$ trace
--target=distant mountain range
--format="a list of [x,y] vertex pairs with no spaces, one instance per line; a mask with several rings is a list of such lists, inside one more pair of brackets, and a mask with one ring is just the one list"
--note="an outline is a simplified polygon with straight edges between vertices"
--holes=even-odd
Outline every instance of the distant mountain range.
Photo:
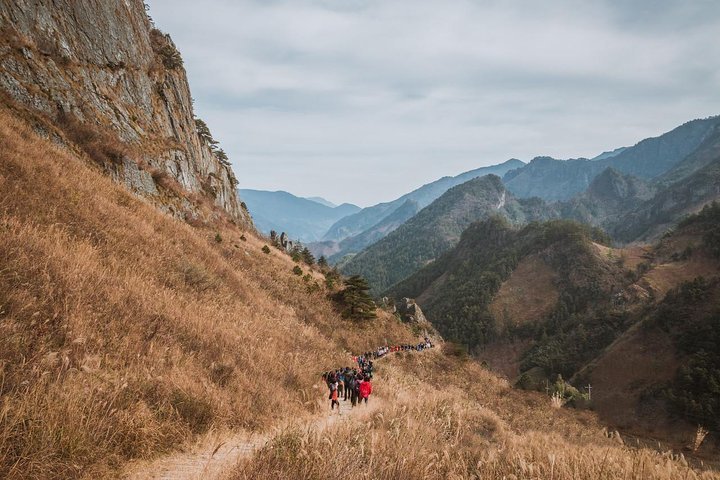
[[308,199],[299,197],[284,191],[277,191],[273,192],[258,190],[242,189],[238,192],[246,204],[256,226],[262,232],[267,234],[272,230],[279,232],[285,232],[293,239],[297,239],[303,242],[312,242],[321,238],[331,225],[341,218],[360,211],[360,207],[346,203],[339,206],[334,206],[329,202],[319,198]]
[[[463,230],[473,223],[493,215],[499,215],[517,224],[546,219],[571,219],[602,228],[618,242],[656,239],[686,215],[697,211],[710,202],[720,197],[720,118],[712,118],[689,122],[659,137],[645,140],[632,147],[617,149],[611,154],[602,154],[600,160],[583,159],[564,161],[541,157],[504,175],[502,183],[498,177],[484,177],[461,184],[448,191],[390,234],[340,264],[343,273],[364,275],[372,285],[374,293],[379,294],[439,257],[457,243]],[[568,200],[556,201],[572,192],[576,192]],[[505,202],[501,209],[497,206],[501,197]]]
[[382,203],[366,208],[352,215],[342,219],[333,225],[324,236],[322,240],[331,240],[338,241],[361,233],[377,224],[403,205],[409,200],[415,201],[420,209],[424,208],[452,187],[481,176],[491,174],[501,176],[511,170],[526,165],[521,161],[514,158],[501,164],[480,168],[463,173],[454,177],[444,177],[421,187],[390,202]]
[[333,208],[339,206],[321,197],[304,197],[307,199],[328,207]]
[[444,177],[425,185],[394,200],[365,208],[354,214],[341,219],[333,225],[323,237],[323,241],[309,246],[315,255],[326,254],[334,264],[341,261],[344,257],[358,252],[389,234],[395,229],[438,198],[450,188],[481,176],[492,174],[501,176],[511,170],[525,165],[521,160],[511,159],[501,164],[475,169],[453,177]]
[[367,279],[377,294],[416,271],[455,245],[463,232],[471,223],[493,215],[501,215],[516,224],[550,218],[543,202],[537,199],[518,199],[506,190],[500,178],[495,175],[485,175],[451,188],[439,198],[388,235],[356,255],[341,268],[344,273],[361,275]]
[[509,191],[521,198],[536,196],[548,201],[567,200],[587,189],[594,178],[607,168],[611,167],[622,173],[629,174],[644,180],[653,179],[667,172],[698,148],[716,129],[720,121],[718,117],[690,121],[658,137],[646,139],[631,147],[619,149],[611,153],[604,153],[593,160],[583,159],[559,160],[548,157],[537,157],[521,168],[510,171],[502,178]]

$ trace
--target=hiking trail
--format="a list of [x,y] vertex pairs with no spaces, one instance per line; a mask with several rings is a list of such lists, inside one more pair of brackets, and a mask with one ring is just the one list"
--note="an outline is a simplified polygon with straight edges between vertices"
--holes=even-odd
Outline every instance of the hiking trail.
[[[179,451],[149,462],[145,461],[131,463],[121,478],[129,480],[182,480],[217,479],[234,467],[240,460],[250,457],[257,450],[263,447],[278,433],[294,423],[307,428],[322,430],[344,419],[369,415],[382,403],[382,399],[373,395],[368,404],[351,407],[351,402],[340,400],[340,415],[336,410],[330,413],[328,402],[323,398],[322,406],[327,410],[303,422],[290,422],[266,432],[253,434],[247,432],[211,431],[186,451]],[[319,386],[321,392],[325,386]]]

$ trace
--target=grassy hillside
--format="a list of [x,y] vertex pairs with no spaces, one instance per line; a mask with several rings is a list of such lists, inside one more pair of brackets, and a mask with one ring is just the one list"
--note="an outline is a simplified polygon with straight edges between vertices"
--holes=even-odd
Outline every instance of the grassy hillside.
[[240,464],[229,478],[244,479],[286,477],[309,479],[341,477],[350,471],[354,478],[371,479],[421,478],[425,479],[474,478],[506,479],[531,478],[577,480],[636,478],[640,479],[717,478],[715,473],[697,471],[682,457],[667,450],[661,453],[625,445],[620,435],[611,434],[604,430],[589,413],[551,407],[545,395],[514,390],[504,381],[495,378],[477,364],[434,351],[419,355],[402,355],[389,358],[379,366],[383,382],[374,408],[365,415],[334,424],[324,430],[310,429],[301,424],[278,433],[249,461]]
[[[414,337],[396,321],[383,316],[371,329],[360,329],[341,319],[321,291],[309,294],[306,282],[291,273],[293,262],[276,251],[262,253],[263,240],[226,222],[192,227],[160,212],[104,176],[73,144],[64,147],[42,138],[2,108],[0,118],[0,306],[0,478],[104,477],[128,459],[152,456],[176,447],[215,425],[255,430],[272,425],[279,407],[294,417],[317,411],[313,386],[320,371],[347,361],[345,350],[358,351],[388,341],[407,341]],[[59,132],[52,132],[52,139],[67,141]],[[289,395],[299,401],[284,402]]]
[[499,177],[491,175],[468,181],[449,190],[439,198],[389,235],[358,254],[342,267],[342,271],[349,274],[359,274],[367,278],[373,288],[373,292],[377,294],[406,278],[454,246],[458,241],[463,230],[473,222],[495,215],[504,216],[514,223],[522,223],[547,217],[550,212],[539,203],[532,200],[518,200],[506,191]]
[[[152,458],[184,446],[212,428],[264,432],[290,418],[298,421],[298,428],[271,434],[269,445],[231,474],[240,478],[278,477],[319,478],[337,470],[349,456],[368,468],[358,470],[360,478],[397,478],[398,474],[439,478],[482,474],[571,478],[619,478],[641,470],[654,478],[675,478],[692,471],[683,460],[649,450],[628,450],[609,438],[592,414],[553,408],[543,395],[517,391],[449,346],[421,354],[400,354],[378,363],[374,413],[324,428],[302,426],[319,415],[318,373],[348,362],[347,351],[361,351],[388,342],[410,342],[414,338],[407,326],[384,314],[367,326],[340,319],[322,289],[307,288],[322,277],[312,272],[309,282],[291,273],[294,263],[279,251],[262,252],[264,240],[227,222],[188,225],[160,212],[102,175],[83,154],[57,132],[47,141],[4,110],[0,112],[0,285],[0,474],[4,478],[115,478],[128,460]],[[719,478],[708,471],[701,478]]]

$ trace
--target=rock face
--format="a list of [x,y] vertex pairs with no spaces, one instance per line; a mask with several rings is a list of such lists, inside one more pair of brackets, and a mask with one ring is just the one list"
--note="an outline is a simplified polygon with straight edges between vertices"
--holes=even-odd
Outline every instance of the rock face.
[[[213,152],[209,140],[200,136],[195,121],[191,96],[181,58],[170,38],[154,28],[141,0],[59,0],[52,2],[21,0],[4,0],[0,5],[0,91],[6,92],[12,101],[52,121],[62,130],[62,119],[70,118],[85,126],[109,135],[128,147],[122,159],[103,165],[112,176],[140,194],[155,200],[168,211],[178,216],[192,215],[197,198],[208,199],[237,222],[251,222],[236,193],[237,181],[228,163]],[[160,200],[163,178],[176,181],[184,195],[172,202]]]
[[425,324],[429,323],[418,304],[412,299],[406,297],[399,300],[395,306],[402,320],[407,323]]

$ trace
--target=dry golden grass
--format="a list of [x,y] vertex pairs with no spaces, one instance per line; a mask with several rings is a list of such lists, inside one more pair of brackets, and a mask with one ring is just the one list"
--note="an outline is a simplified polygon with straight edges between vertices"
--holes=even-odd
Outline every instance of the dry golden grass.
[[[177,447],[214,425],[254,430],[272,425],[280,408],[289,416],[304,416],[318,409],[313,387],[321,371],[348,362],[347,354],[326,336],[344,339],[341,346],[354,350],[369,346],[363,332],[341,320],[321,292],[308,296],[306,283],[293,275],[278,251],[270,256],[260,253],[259,240],[246,231],[247,243],[239,240],[242,230],[230,225],[218,226],[224,242],[215,242],[215,230],[199,230],[167,217],[88,166],[92,163],[37,136],[22,123],[0,109],[0,283],[0,478],[108,477],[129,458],[146,458]],[[409,332],[388,317],[379,322],[390,341],[405,339]]]
[[[537,321],[550,313],[556,305],[559,298],[559,293],[556,286],[557,280],[557,275],[538,255],[532,255],[521,260],[508,279],[502,285],[489,307],[490,312],[498,319],[502,327],[518,326]],[[519,297],[523,301],[518,301]]]
[[[463,364],[434,351],[380,362],[382,380],[375,381],[377,392],[385,398],[369,420],[353,418],[324,430],[295,428],[280,433],[251,459],[239,465],[227,478],[232,479],[288,478],[307,479],[341,478],[345,475],[366,479],[392,479],[403,478],[448,479],[456,478],[521,479],[714,479],[720,476],[711,472],[699,472],[690,467],[682,455],[628,448],[604,435],[598,425],[591,421],[579,422],[567,411],[553,409],[547,401],[530,408],[522,401],[523,394],[511,390],[503,383],[470,362]],[[425,381],[426,375],[443,371],[447,367],[448,374],[440,384]],[[473,379],[469,385],[463,378]]]

